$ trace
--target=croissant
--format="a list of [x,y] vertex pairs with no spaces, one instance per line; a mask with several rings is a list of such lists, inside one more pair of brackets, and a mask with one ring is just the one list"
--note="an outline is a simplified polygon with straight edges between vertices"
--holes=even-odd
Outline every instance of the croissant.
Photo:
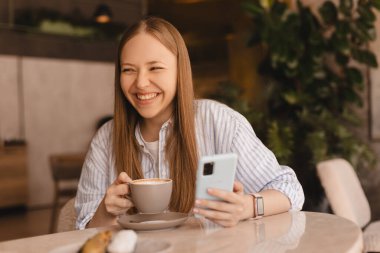
[[112,237],[112,232],[107,230],[108,231],[103,231],[98,233],[86,241],[84,245],[79,249],[78,253],[106,253],[106,250],[109,243]]

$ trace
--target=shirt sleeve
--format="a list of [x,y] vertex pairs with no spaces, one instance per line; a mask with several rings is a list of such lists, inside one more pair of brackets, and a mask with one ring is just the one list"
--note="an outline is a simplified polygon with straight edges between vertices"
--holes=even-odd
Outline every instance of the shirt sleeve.
[[260,140],[255,134],[249,122],[241,115],[237,113],[237,122],[235,135],[231,147],[232,151],[238,155],[238,162],[236,175],[236,179],[243,184],[246,192],[259,192],[268,189],[274,189],[279,191],[286,195],[289,199],[291,204],[291,210],[301,210],[304,202],[304,193],[301,185],[298,180],[294,171],[289,166],[280,166],[275,156]]
[[108,165],[109,147],[108,148],[109,140],[109,132],[110,124],[108,123],[98,131],[92,141],[86,156],[78,186],[78,189],[75,202],[75,206],[77,214],[76,229],[84,229],[89,221],[91,220],[104,196],[109,184],[108,182],[110,169]]

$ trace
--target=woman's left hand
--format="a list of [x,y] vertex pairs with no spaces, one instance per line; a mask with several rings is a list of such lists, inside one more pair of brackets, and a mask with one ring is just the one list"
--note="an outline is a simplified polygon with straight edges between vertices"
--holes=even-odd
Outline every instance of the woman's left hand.
[[232,193],[227,191],[216,189],[208,189],[208,194],[217,197],[221,199],[221,201],[203,200],[197,199],[195,203],[195,207],[192,212],[199,214],[212,221],[223,226],[228,227],[234,226],[240,221],[248,218],[253,217],[253,197],[250,195],[244,195],[244,189],[243,185],[239,181],[235,181]]

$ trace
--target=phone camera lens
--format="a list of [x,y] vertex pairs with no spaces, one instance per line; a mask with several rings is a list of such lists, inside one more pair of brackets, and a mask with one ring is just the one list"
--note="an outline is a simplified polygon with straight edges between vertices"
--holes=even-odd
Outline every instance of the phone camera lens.
[[213,174],[214,163],[212,162],[208,162],[210,163],[205,163],[204,166],[203,175],[209,175]]

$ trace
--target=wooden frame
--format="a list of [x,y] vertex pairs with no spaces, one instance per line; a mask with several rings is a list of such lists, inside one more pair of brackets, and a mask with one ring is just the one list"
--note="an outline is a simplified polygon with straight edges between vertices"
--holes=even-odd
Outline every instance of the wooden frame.
[[377,141],[380,141],[380,70],[376,69],[371,69],[369,75],[369,83],[368,88],[369,96],[368,94],[369,112],[369,121],[370,139]]

